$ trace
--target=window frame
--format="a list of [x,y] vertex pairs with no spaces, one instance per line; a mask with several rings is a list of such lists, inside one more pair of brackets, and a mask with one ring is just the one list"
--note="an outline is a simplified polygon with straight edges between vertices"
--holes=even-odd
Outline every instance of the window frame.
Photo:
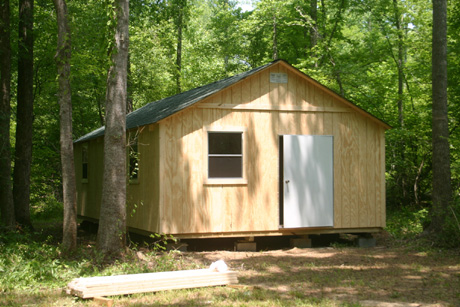
[[[203,176],[204,180],[204,185],[247,185],[246,170],[247,150],[246,137],[247,129],[243,127],[205,127],[204,132],[203,152],[204,166]],[[241,142],[242,150],[241,148],[242,177],[217,178],[213,177],[209,178],[209,141],[208,137],[209,133],[241,133]]]

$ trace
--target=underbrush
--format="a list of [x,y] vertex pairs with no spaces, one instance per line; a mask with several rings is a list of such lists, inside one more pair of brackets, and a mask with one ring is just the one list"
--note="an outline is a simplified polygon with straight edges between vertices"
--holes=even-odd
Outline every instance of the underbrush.
[[448,208],[442,233],[438,234],[430,234],[425,231],[431,222],[428,208],[418,209],[404,207],[397,210],[394,209],[387,212],[387,223],[386,230],[391,236],[392,240],[392,244],[402,244],[412,246],[417,246],[421,248],[429,248],[433,247],[440,248],[460,248],[460,200],[456,199]]
[[[419,252],[410,247],[362,249],[346,246],[339,248],[297,249],[266,251],[251,253],[216,252],[194,253],[168,252],[162,250],[155,242],[143,243],[131,243],[121,259],[105,259],[94,247],[95,233],[79,231],[79,247],[73,254],[62,254],[59,241],[62,224],[41,222],[43,230],[35,232],[18,232],[0,233],[0,306],[94,306],[94,301],[81,299],[62,293],[61,289],[74,278],[203,268],[217,259],[224,259],[229,266],[239,272],[240,288],[215,287],[179,290],[111,297],[118,306],[204,306],[326,306],[330,307],[361,306],[361,302],[368,300],[393,303],[402,302],[421,302],[445,305],[458,301],[459,275],[459,254],[454,251],[435,249]],[[407,213],[413,224],[404,231],[393,233],[403,240],[409,240],[422,229],[418,217]],[[396,229],[397,217],[388,220],[390,228]],[[431,290],[421,292],[422,288]],[[36,230],[39,224],[35,221]],[[400,215],[399,220],[405,220]]]
[[[319,249],[313,258],[308,252],[300,254],[299,250],[279,251],[280,257],[263,252],[228,257],[230,267],[239,268],[242,285],[264,285],[250,290],[245,288],[235,289],[224,287],[159,292],[117,297],[117,306],[163,306],[167,305],[198,306],[206,305],[223,306],[361,306],[357,300],[376,299],[414,302],[419,299],[417,289],[422,286],[431,289],[422,300],[433,302],[444,300],[454,301],[459,284],[458,251],[434,248],[420,237],[428,220],[428,211],[403,209],[396,212],[388,212],[387,227],[389,244],[400,246],[393,249],[359,249],[337,244],[334,249]],[[0,306],[87,306],[93,303],[63,294],[62,290],[73,278],[181,270],[202,268],[210,264],[214,256],[204,256],[199,254],[164,251],[158,243],[163,237],[155,237],[148,243],[130,243],[123,256],[117,259],[106,259],[95,249],[95,233],[79,231],[77,250],[70,254],[62,253],[60,245],[62,238],[62,223],[56,215],[44,212],[34,216],[35,231],[0,232]],[[414,278],[401,283],[406,275]],[[385,289],[378,292],[374,289]],[[359,266],[359,270],[351,269]]]
[[428,210],[424,208],[425,209],[419,209],[403,208],[398,210],[392,210],[387,213],[387,224],[386,229],[393,238],[397,240],[403,240],[414,239],[423,232],[428,216]]
[[183,255],[174,251],[168,252],[164,251],[164,243],[172,238],[159,235],[150,238],[149,243],[142,243],[130,242],[122,257],[117,259],[108,259],[98,252],[95,246],[96,233],[79,229],[77,250],[71,253],[63,253],[60,244],[62,240],[62,205],[56,202],[44,209],[40,206],[34,206],[31,210],[32,223],[35,230],[20,229],[16,231],[5,230],[0,228],[0,294],[17,292],[33,294],[40,294],[44,289],[51,290],[65,287],[72,279],[80,277],[103,276],[179,270],[186,269],[194,269],[200,267],[197,263],[185,260]]
[[59,255],[59,248],[49,243],[50,240],[40,241],[34,241],[30,233],[22,234],[16,232],[0,235],[0,292],[4,292],[14,290],[19,290],[38,291],[42,286],[53,287],[59,286],[66,280],[75,276],[75,264],[68,261],[63,261]]
[[[0,293],[15,291],[26,291],[30,293],[37,293],[44,289],[54,289],[63,287],[74,278],[81,277],[102,276],[178,270],[183,269],[196,268],[200,265],[184,260],[180,253],[170,252],[160,252],[156,246],[140,246],[133,244],[126,251],[121,259],[106,259],[94,248],[94,242],[80,238],[81,243],[76,251],[70,254],[62,254],[59,242],[48,228],[39,232],[0,232]],[[58,237],[61,230],[57,224],[54,232]]]

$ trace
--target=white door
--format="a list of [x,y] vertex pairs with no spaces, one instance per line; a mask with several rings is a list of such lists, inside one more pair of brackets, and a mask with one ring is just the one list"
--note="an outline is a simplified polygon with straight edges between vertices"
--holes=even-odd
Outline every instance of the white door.
[[283,175],[281,179],[283,187],[283,204],[282,208],[283,228],[314,227],[333,227],[333,136],[303,135],[283,135],[283,151],[282,155],[283,163]]

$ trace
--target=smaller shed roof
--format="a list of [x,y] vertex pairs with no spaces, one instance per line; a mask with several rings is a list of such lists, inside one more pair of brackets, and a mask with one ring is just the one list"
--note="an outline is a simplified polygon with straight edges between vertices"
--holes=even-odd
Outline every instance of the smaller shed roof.
[[[267,64],[239,74],[199,87],[150,103],[126,115],[126,130],[150,124],[155,123],[180,111],[228,87],[250,76],[271,66],[280,61],[293,67],[283,60],[276,60]],[[104,135],[105,130],[105,126],[103,126],[77,139],[75,143],[87,141]],[[386,123],[375,117],[339,95],[351,105],[365,112],[380,121],[385,125],[389,127]],[[328,90],[336,94],[336,93],[329,89]]]

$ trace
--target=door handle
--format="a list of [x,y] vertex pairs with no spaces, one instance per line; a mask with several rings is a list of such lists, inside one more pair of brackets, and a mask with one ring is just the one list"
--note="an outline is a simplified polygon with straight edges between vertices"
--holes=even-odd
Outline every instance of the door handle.
[[287,185],[290,181],[291,180],[286,180],[285,182]]

